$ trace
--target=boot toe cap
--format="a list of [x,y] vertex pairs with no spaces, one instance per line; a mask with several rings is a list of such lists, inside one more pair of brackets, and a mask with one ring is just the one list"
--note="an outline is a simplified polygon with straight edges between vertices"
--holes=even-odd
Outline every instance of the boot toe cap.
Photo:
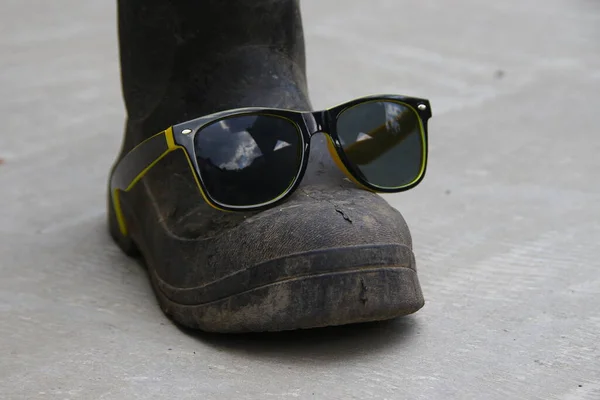
[[417,276],[409,230],[401,214],[379,196],[359,189],[342,189],[335,191],[326,188],[310,187],[298,191],[291,200],[279,206],[249,217],[236,226],[209,237],[181,240],[171,235],[172,247],[179,249],[160,263],[166,269],[154,271],[152,277],[165,311],[187,325],[207,330],[229,331],[278,330],[385,319],[414,312],[424,304]]

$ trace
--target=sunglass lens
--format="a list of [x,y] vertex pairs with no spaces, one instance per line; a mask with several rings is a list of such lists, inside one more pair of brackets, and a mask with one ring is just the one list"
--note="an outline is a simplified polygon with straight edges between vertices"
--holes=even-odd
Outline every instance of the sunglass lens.
[[295,181],[302,165],[302,140],[301,133],[296,125],[287,119],[272,115],[246,115],[226,118],[207,126],[197,133],[194,140],[196,157],[203,182],[210,197],[217,203],[224,206],[243,207],[256,206],[271,202],[284,195]]
[[367,182],[377,187],[385,189],[398,189],[411,185],[419,179],[424,171],[425,153],[424,133],[419,116],[414,109],[400,102],[386,101],[371,101],[354,106],[346,110],[339,115],[337,123],[337,133],[346,157]]

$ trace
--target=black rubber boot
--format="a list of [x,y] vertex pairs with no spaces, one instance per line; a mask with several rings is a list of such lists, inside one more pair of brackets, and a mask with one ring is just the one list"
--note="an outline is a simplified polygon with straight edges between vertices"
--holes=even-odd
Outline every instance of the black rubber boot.
[[[275,331],[389,319],[415,312],[425,304],[416,272],[410,234],[402,215],[378,196],[360,189],[346,180],[330,158],[324,137],[318,135],[313,139],[310,164],[302,185],[287,202],[260,213],[224,213],[213,209],[204,202],[193,180],[192,173],[180,152],[174,152],[161,161],[129,193],[122,193],[121,202],[131,236],[121,237],[109,200],[109,223],[112,236],[127,254],[143,256],[161,308],[175,321],[187,327],[218,332]],[[174,124],[220,110],[251,106],[277,107],[307,110],[311,108],[307,92],[303,33],[298,0],[177,0],[120,0],[118,4],[123,90],[128,116],[122,152],[126,152],[146,138]]]

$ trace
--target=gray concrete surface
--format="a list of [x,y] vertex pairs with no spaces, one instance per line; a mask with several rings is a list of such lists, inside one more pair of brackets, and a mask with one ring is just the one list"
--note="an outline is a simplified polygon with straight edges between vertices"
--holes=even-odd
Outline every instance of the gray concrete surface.
[[426,304],[419,314],[390,323],[277,335],[229,338],[210,335],[191,336],[178,330],[160,313],[143,270],[111,244],[105,229],[104,182],[119,144],[124,114],[120,94],[114,4],[109,1],[4,0],[0,6],[0,113],[3,131],[0,135],[0,278],[0,399],[459,399],[600,399],[600,112],[600,3],[593,0],[413,1],[306,0],[304,6],[312,98],[318,108],[368,93],[393,92],[430,97],[436,114],[431,124],[431,158],[428,176],[417,190],[387,198],[405,215],[412,229]]

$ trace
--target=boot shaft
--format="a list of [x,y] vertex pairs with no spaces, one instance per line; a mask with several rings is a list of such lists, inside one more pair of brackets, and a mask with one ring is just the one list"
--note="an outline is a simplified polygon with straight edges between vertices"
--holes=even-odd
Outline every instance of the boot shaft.
[[[208,0],[204,1],[184,0],[173,1],[157,0],[118,0],[120,54],[123,94],[129,121],[127,130],[133,130],[134,142],[139,142],[141,135],[146,137],[176,123],[223,109],[248,106],[271,106],[309,108],[306,84],[304,42],[299,0]],[[280,96],[273,98],[274,87]]]

